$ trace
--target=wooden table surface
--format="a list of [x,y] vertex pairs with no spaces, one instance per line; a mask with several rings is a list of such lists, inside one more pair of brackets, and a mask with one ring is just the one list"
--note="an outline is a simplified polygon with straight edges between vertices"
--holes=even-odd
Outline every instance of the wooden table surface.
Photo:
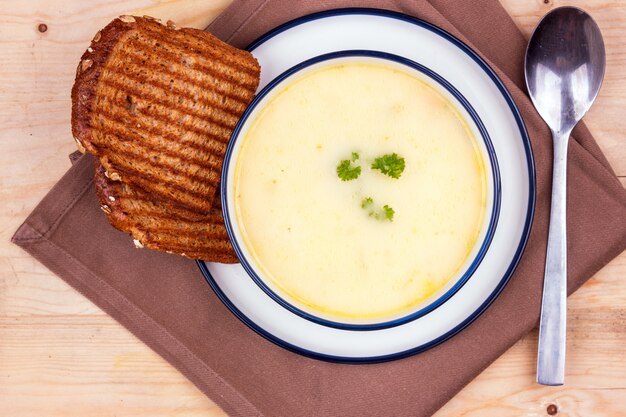
[[[231,0],[89,0],[24,1],[0,0],[0,267],[0,417],[169,416],[224,416],[222,411],[173,368],[102,311],[9,241],[18,226],[70,165],[66,155],[76,149],[70,133],[70,91],[76,65],[93,34],[115,16],[126,13],[147,14],[175,21],[181,25],[204,28]],[[567,384],[563,387],[543,387],[534,382],[537,331],[530,333],[493,364],[436,414],[440,416],[542,416],[555,409],[562,416],[626,416],[626,251],[596,275],[571,298],[568,305]],[[529,34],[541,16],[553,7],[570,4],[585,8],[595,17],[605,37],[608,64],[605,82],[599,98],[585,120],[622,181],[626,185],[626,6],[625,0],[554,1],[550,0],[507,0],[503,3],[524,33]]]

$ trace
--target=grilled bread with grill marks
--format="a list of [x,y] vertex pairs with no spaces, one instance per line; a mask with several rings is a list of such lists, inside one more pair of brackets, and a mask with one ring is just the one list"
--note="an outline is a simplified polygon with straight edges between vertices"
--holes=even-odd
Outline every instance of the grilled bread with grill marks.
[[111,224],[118,229],[130,233],[135,240],[136,246],[179,254],[192,259],[200,259],[212,262],[233,263],[239,262],[228,238],[222,215],[219,192],[215,194],[211,210],[207,216],[191,210],[174,206],[165,202],[156,200],[145,192],[123,182],[111,180],[104,175],[106,171],[96,159],[95,166],[95,178],[96,192],[102,208]]
[[211,204],[218,185],[223,158],[230,135],[239,118],[254,96],[259,80],[260,69],[257,61],[248,52],[237,49],[200,30],[186,28],[178,29],[170,22],[165,26],[155,19],[146,17],[120,16],[96,34],[80,61],[72,91],[72,131],[79,150],[96,155],[106,170],[105,174],[112,180],[126,182],[135,190],[142,190],[172,206],[207,215],[211,215]]

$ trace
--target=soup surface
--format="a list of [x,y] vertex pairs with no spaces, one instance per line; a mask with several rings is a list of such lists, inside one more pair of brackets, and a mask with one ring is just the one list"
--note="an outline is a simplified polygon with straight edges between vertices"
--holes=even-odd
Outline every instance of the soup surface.
[[[439,291],[460,272],[481,233],[486,210],[487,191],[484,161],[473,134],[453,104],[425,81],[407,71],[380,63],[366,61],[328,65],[308,72],[288,84],[267,100],[245,134],[235,165],[233,190],[236,219],[251,262],[272,289],[291,303],[333,318],[372,319],[390,317],[413,308]],[[377,158],[394,154],[404,160],[404,169],[398,179],[371,167]],[[358,178],[342,182],[338,167],[345,159],[352,172],[361,167]]]

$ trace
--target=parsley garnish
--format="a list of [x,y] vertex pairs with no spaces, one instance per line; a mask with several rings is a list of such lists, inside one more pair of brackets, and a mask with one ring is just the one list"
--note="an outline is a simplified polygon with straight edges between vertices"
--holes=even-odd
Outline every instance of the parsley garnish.
[[366,209],[370,209],[368,215],[380,221],[387,220],[391,222],[393,219],[395,212],[393,208],[388,205],[384,205],[381,210],[376,210],[372,207],[374,202],[374,201],[371,197],[367,197],[362,200],[361,204],[361,208]]
[[387,154],[376,158],[371,165],[371,169],[376,170],[380,170],[380,172],[391,177],[395,179],[399,178],[403,172],[405,167],[405,162],[404,158],[399,156],[395,153],[391,154]]
[[[371,166],[371,170],[378,169],[382,173],[396,179],[400,177],[405,167],[405,159],[394,153],[392,154],[386,154],[375,159]],[[362,167],[356,164],[360,157],[359,152],[352,152],[350,159],[343,160],[337,165],[336,170],[338,177],[343,181],[349,181],[357,179],[360,175],[362,171]],[[361,202],[361,208],[367,211],[369,216],[381,221],[388,221],[392,222],[395,212],[393,208],[387,205],[375,207],[373,197],[364,197]]]
[[376,220],[383,221],[387,220],[391,222],[393,221],[393,219],[395,211],[390,206],[386,205],[384,205],[382,209],[379,211],[371,211],[369,212],[369,216],[375,218]]
[[384,205],[383,208],[384,214],[384,218],[390,221],[393,221],[393,218],[395,213],[394,209],[387,205]]
[[361,167],[353,165],[353,161],[354,162],[359,159],[359,154],[355,152],[352,152],[351,159],[342,160],[338,165],[336,169],[338,177],[343,181],[350,181],[355,179],[359,177],[361,173]]

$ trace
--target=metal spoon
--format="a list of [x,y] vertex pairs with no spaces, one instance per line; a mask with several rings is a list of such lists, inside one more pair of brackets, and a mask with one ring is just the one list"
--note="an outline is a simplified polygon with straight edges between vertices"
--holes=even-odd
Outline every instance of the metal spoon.
[[526,52],[525,67],[526,84],[533,104],[552,131],[554,149],[551,209],[539,335],[537,370],[537,382],[546,385],[562,385],[564,381],[566,324],[567,255],[566,226],[566,168],[568,140],[572,129],[589,109],[597,95],[604,76],[605,64],[605,51],[601,33],[596,23],[587,13],[575,7],[562,7],[553,10],[542,19],[532,35]]

